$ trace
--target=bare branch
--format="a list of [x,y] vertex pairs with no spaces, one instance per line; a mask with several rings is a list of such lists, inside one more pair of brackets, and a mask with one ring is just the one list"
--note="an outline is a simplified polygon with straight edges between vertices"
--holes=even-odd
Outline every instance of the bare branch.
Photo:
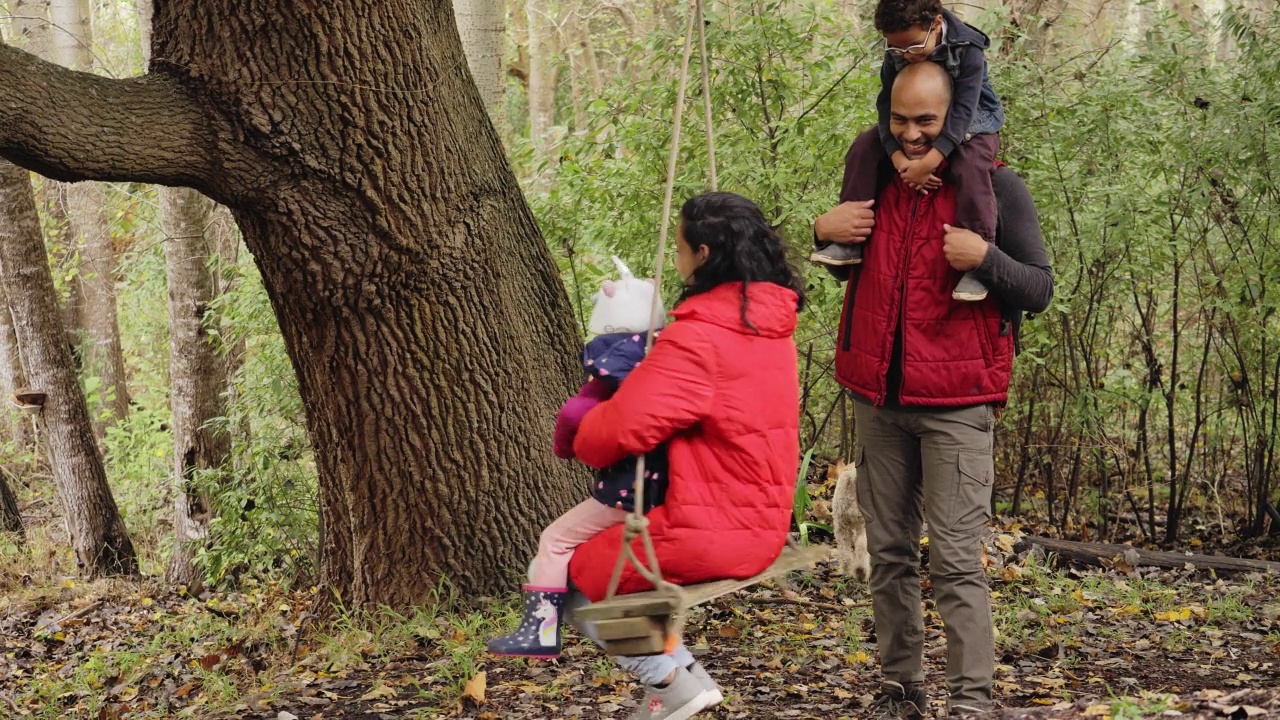
[[135,181],[206,188],[214,165],[214,135],[199,107],[173,79],[161,75],[119,80],[69,70],[7,45],[0,44],[0,76],[5,90],[0,98],[0,156],[28,169],[57,180]]

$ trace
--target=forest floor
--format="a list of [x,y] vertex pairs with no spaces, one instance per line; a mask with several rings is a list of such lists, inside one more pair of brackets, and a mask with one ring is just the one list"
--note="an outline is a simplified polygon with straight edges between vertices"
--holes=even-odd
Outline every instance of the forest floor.
[[[516,598],[484,599],[466,605],[445,597],[408,615],[343,616],[320,625],[311,615],[316,590],[248,580],[236,591],[186,596],[155,580],[40,583],[15,568],[0,568],[0,718],[124,718],[403,719],[458,718],[473,720],[630,717],[643,691],[588,641],[570,633],[560,661],[495,659],[484,652],[485,640],[515,625]],[[1280,577],[1256,573],[1217,578],[1212,572],[1131,567],[1118,558],[1103,568],[1070,567],[1033,552],[1014,552],[1023,533],[1047,534],[1047,529],[1007,521],[995,523],[985,544],[997,634],[996,718],[1280,717]],[[689,620],[686,640],[726,693],[722,706],[698,716],[720,720],[753,718],[838,719],[863,717],[879,680],[866,586],[825,565],[698,607]],[[943,631],[926,580],[926,661],[932,713],[939,716],[945,703]],[[1275,559],[1273,547],[1236,552]]]

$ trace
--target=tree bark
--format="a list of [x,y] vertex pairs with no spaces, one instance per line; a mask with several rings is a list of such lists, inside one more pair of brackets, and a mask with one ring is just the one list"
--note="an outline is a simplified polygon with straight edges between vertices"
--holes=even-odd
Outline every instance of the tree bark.
[[192,486],[197,472],[221,472],[230,454],[230,439],[225,429],[208,426],[209,420],[225,415],[226,365],[218,355],[207,328],[209,309],[217,293],[210,265],[213,252],[212,240],[206,236],[212,212],[212,203],[196,191],[185,188],[162,188],[160,195],[168,287],[170,342],[170,403],[173,416],[175,508],[175,541],[166,576],[172,583],[187,585],[192,592],[198,592],[203,577],[194,563],[195,552],[207,537],[213,513],[212,499]]
[[[5,412],[9,420],[9,434],[15,445],[21,451],[34,450],[31,423],[29,417],[8,407],[8,399],[15,390],[27,386],[28,382],[7,298],[0,289],[0,372],[3,376],[3,388],[4,398],[0,400],[7,408]],[[15,0],[13,7],[13,17],[9,39],[17,46],[37,54],[48,52],[50,42],[47,19],[48,15],[48,0]],[[0,221],[15,224],[19,221],[11,217],[2,217]]]
[[555,40],[556,27],[548,0],[525,0],[528,29],[528,107],[530,127],[530,138],[536,152],[540,154],[546,154],[551,139],[550,132],[556,121],[555,112],[556,79]]
[[454,7],[457,25],[468,66],[486,108],[492,117],[502,101],[505,87],[505,77],[503,73],[503,61],[505,46],[505,8],[502,0],[456,0]]
[[[106,214],[106,193],[100,183],[83,182],[69,185],[63,189],[71,236],[75,239],[80,257],[79,277],[83,294],[83,322],[86,335],[85,372],[101,379],[103,406],[107,411],[106,423],[95,420],[96,433],[101,436],[106,426],[127,416],[130,402],[117,318],[115,287],[116,261]],[[53,0],[50,6],[50,18],[59,31],[53,34],[55,55],[58,63],[73,70],[88,72],[93,68],[88,0]]]
[[[175,491],[174,544],[165,576],[171,583],[186,586],[193,596],[201,591],[204,577],[194,562],[197,551],[206,541],[214,511],[212,498],[195,486],[197,472],[222,473],[230,454],[230,434],[223,428],[209,426],[210,420],[225,415],[225,392],[227,388],[227,368],[206,328],[218,319],[209,317],[209,311],[220,290],[213,263],[220,237],[214,219],[215,204],[199,193],[187,188],[160,187],[159,194],[167,278],[170,340],[170,401],[174,442],[174,485]],[[143,56],[150,63],[152,7],[151,0],[137,0]]]
[[33,388],[47,394],[40,417],[54,479],[80,575],[90,579],[104,575],[131,575],[138,571],[134,551],[108,485],[101,458],[92,433],[87,406],[76,377],[71,355],[64,338],[52,279],[40,230],[28,173],[4,161],[0,165],[0,209],[14,222],[0,223],[0,280],[10,303],[19,342],[27,362]]
[[[8,406],[8,399],[17,389],[26,387],[28,383],[19,348],[12,315],[10,311],[7,296],[0,289],[0,374],[3,380],[2,397],[0,403],[8,420],[10,437],[17,449],[23,452],[32,449],[33,441],[28,417]],[[0,218],[4,222],[12,222],[11,218]]]
[[16,535],[20,544],[25,544],[25,531],[16,497],[12,491],[9,474],[0,468],[0,532],[6,532]]
[[[495,592],[527,564],[538,530],[584,493],[583,475],[555,460],[547,448],[556,410],[578,379],[577,343],[568,299],[468,73],[450,5],[442,0],[334,1],[303,11],[264,0],[172,0],[155,6],[151,71],[145,79],[117,81],[60,71],[12,49],[0,48],[0,74],[24,103],[0,103],[0,154],[63,179],[92,177],[191,185],[231,208],[260,269],[298,378],[319,473],[323,522],[322,593],[352,607],[405,607],[426,598],[445,579],[463,594]],[[168,132],[139,137],[136,127],[164,127]]]

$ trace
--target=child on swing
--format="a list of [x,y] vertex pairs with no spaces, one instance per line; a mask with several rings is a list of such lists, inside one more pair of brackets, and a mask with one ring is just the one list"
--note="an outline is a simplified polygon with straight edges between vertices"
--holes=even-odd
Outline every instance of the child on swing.
[[[540,538],[538,551],[530,566],[529,583],[523,586],[524,617],[514,633],[488,641],[488,650],[495,655],[552,658],[560,656],[560,625],[566,596],[569,560],[578,546],[600,532],[623,522],[633,506],[636,457],[628,457],[598,471],[592,481],[592,497],[572,508],[546,528]],[[559,410],[554,433],[554,454],[562,459],[574,459],[573,442],[579,425],[587,412],[614,394],[628,375],[644,357],[656,288],[653,281],[637,279],[620,259],[614,257],[621,279],[606,281],[597,294],[588,328],[593,337],[584,347],[583,364],[589,379]],[[661,503],[666,481],[666,453],[661,447],[646,455],[645,484],[645,510]],[[666,317],[659,297],[656,327],[660,329]]]
[[[669,466],[668,483],[662,504],[647,513],[648,530],[663,578],[678,585],[754,576],[772,565],[786,545],[799,461],[799,389],[797,353],[793,335],[804,298],[804,282],[788,262],[784,243],[754,203],[734,193],[712,192],[690,198],[681,208],[674,263],[684,286],[669,323],[646,358],[611,397],[585,415],[574,440],[574,456],[591,467],[607,467],[621,459],[666,447]],[[667,654],[614,658],[644,685],[645,695],[633,720],[685,720],[723,701],[722,690],[681,641]],[[604,599],[623,539],[623,527],[612,527],[579,546],[570,561],[570,577],[574,591],[567,616],[585,635],[594,636],[591,625],[576,621],[571,608]],[[651,589],[649,582],[628,562],[619,578],[618,595]]]
[[[878,126],[860,134],[846,155],[846,184],[840,192],[840,203],[871,201],[877,196],[881,167],[887,160],[909,186],[924,193],[939,187],[942,181],[934,174],[944,163],[956,187],[956,226],[975,232],[989,242],[995,242],[996,208],[992,179],[1004,115],[1002,106],[989,81],[984,51],[991,45],[986,35],[943,8],[940,0],[879,0],[874,17],[875,28],[885,37],[885,52],[881,72],[881,90],[877,100]],[[897,74],[906,64],[935,61],[946,69],[953,82],[953,98],[942,130],[927,155],[914,161],[908,158],[890,131],[890,92]],[[848,266],[862,263],[862,244],[819,243],[810,261],[829,266]],[[985,299],[989,291],[970,271],[962,276],[952,293],[954,300],[974,302]]]

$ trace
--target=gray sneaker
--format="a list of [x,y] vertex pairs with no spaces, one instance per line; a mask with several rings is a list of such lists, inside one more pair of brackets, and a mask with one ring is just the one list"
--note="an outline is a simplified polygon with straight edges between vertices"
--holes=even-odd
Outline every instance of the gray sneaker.
[[954,289],[952,295],[953,299],[960,301],[973,302],[984,300],[988,294],[988,290],[984,284],[975,277],[972,271],[965,273]]
[[639,713],[633,716],[633,720],[684,720],[711,706],[714,696],[692,673],[683,668],[677,668],[673,681],[665,687],[646,686],[646,693],[642,701]]
[[922,720],[927,709],[927,695],[921,683],[909,683],[905,685],[892,681],[881,682],[881,691],[876,697],[870,709],[868,717],[877,720]]
[[947,709],[947,717],[952,718],[970,718],[982,716],[992,711],[990,706],[970,702],[964,703],[954,703],[948,700]]
[[810,262],[832,266],[844,266],[860,264],[863,260],[863,247],[859,244],[824,243],[817,248],[810,256]]
[[689,666],[687,669],[690,673],[701,685],[704,689],[710,693],[709,697],[709,704],[703,709],[708,709],[721,703],[724,699],[722,690],[701,664],[695,661],[693,665]]

